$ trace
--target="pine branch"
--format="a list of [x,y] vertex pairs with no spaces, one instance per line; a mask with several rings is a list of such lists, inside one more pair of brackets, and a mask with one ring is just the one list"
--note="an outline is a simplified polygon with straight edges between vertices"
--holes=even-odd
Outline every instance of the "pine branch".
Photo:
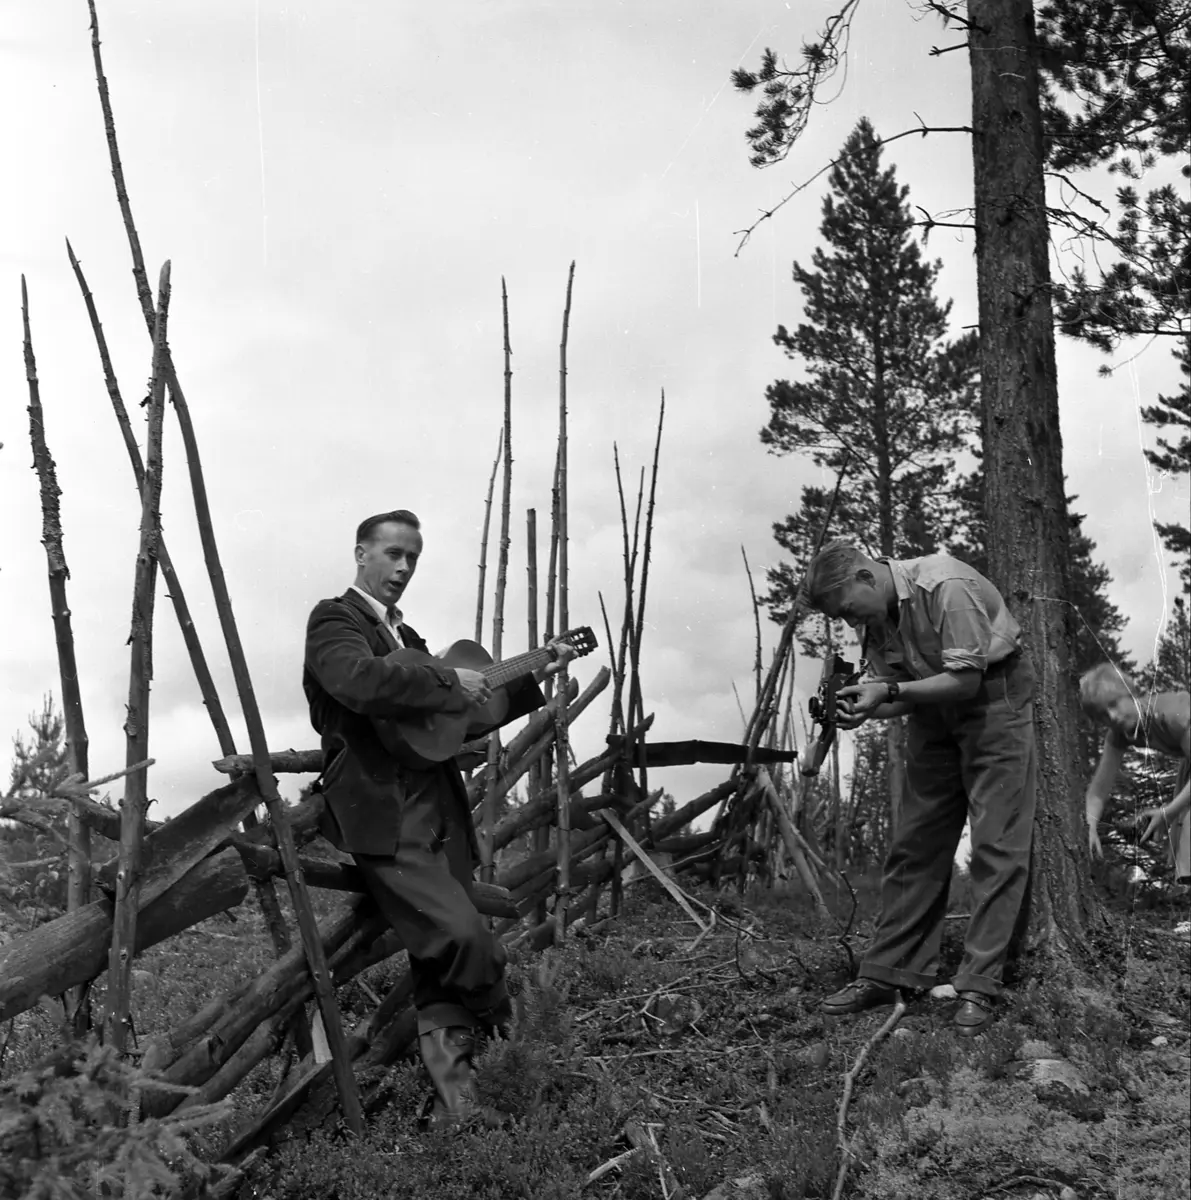
[[[740,237],[734,256],[738,256],[758,227],[773,216],[786,205],[830,170],[856,156],[859,151],[842,154],[825,165],[797,186],[769,209],[763,210],[760,216],[747,228],[735,231]],[[925,136],[934,133],[973,133],[971,126],[935,127],[920,124],[919,128],[906,130],[889,137],[875,139],[879,149],[905,137],[916,135]]]

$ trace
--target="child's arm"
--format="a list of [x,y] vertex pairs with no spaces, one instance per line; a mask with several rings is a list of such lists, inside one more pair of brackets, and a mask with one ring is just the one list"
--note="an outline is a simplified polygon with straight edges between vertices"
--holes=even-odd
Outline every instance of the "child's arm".
[[[1138,818],[1139,825],[1143,819],[1148,819],[1148,823],[1139,840],[1143,842],[1174,826],[1191,805],[1191,778],[1166,805],[1142,811]],[[1183,733],[1182,746],[1184,757],[1191,758],[1191,727]]]
[[1086,791],[1085,810],[1088,827],[1089,849],[1093,857],[1101,858],[1103,854],[1097,828],[1121,767],[1125,748],[1111,731],[1106,738],[1100,760]]

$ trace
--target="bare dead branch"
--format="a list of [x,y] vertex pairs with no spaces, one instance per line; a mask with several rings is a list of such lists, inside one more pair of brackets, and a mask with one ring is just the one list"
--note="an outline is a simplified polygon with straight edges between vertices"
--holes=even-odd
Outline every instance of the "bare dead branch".
[[[737,257],[757,228],[825,174],[852,155],[843,154],[826,164],[812,175],[794,188],[769,209],[762,211],[760,216],[747,228],[735,231],[740,238],[735,253]],[[903,131],[890,137],[877,139],[878,146],[883,147],[908,136],[919,135],[924,137],[933,133],[961,133],[970,134],[974,131],[970,126],[936,127],[921,124],[918,128]]]

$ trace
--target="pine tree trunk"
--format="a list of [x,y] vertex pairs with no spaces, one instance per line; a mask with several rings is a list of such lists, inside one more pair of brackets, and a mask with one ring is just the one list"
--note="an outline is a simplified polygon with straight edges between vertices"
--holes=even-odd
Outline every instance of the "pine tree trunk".
[[1028,943],[1057,953],[1083,943],[1100,910],[1091,886],[1082,816],[1077,709],[1070,673],[1070,652],[1076,630],[1073,608],[1059,598],[1069,595],[1069,527],[1063,476],[1045,203],[1043,147],[1033,10],[1029,0],[969,0],[976,241],[989,571],[1023,629],[1037,679],[1035,706],[1038,762],[1038,787],[1033,868],[1028,900]]

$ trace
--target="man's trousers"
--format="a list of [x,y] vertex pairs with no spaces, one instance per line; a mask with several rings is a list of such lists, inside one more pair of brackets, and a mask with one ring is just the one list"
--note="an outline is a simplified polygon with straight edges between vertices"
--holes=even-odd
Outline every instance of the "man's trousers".
[[907,736],[907,787],[902,812],[883,871],[879,924],[859,970],[862,976],[900,987],[919,989],[934,986],[953,863],[966,818],[971,822],[972,912],[966,929],[963,960],[953,982],[955,988],[996,996],[1000,991],[1005,959],[1025,895],[1029,873],[1035,802],[1034,674],[1028,659],[1018,654],[986,671],[976,697],[959,705],[921,705],[909,716]]
[[508,1022],[510,1005],[504,979],[505,952],[471,902],[472,860],[467,823],[470,819],[443,769],[408,772],[398,844],[392,856],[353,854],[370,894],[409,951],[419,1035],[451,1025],[490,1029]]

